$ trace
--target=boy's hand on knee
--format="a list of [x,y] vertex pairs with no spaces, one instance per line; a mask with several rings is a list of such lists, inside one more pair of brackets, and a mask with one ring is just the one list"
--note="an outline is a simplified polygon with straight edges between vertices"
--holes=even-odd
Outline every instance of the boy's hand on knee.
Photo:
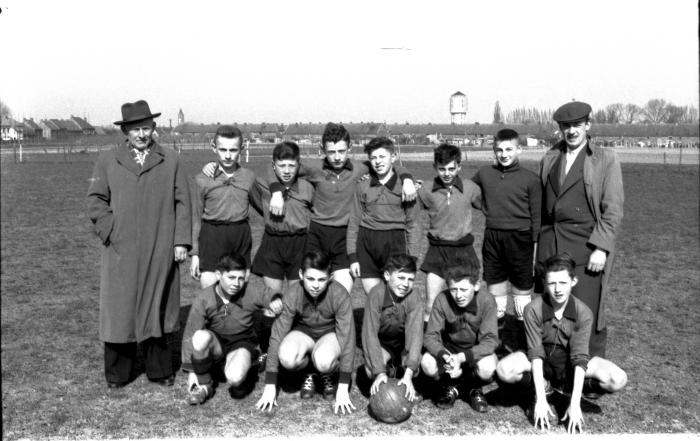
[[370,390],[370,394],[373,395],[377,393],[379,387],[382,383],[386,383],[388,379],[386,373],[382,373],[378,374],[371,386]]
[[353,277],[357,278],[361,277],[360,270],[360,266],[359,262],[352,262],[350,266],[350,272]]
[[339,383],[337,388],[334,406],[334,413],[337,414],[339,409],[342,410],[343,415],[347,412],[349,414],[356,409],[350,400],[348,388],[348,384]]

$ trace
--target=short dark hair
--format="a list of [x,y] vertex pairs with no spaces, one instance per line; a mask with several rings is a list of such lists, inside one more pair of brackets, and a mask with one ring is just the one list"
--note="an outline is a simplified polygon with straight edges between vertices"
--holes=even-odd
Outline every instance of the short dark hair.
[[571,277],[575,277],[575,270],[576,264],[573,258],[568,253],[564,252],[563,253],[557,254],[550,257],[542,264],[542,277],[545,278],[548,272],[556,272],[566,270]]
[[384,271],[391,273],[396,271],[413,273],[417,272],[416,260],[414,257],[404,253],[405,254],[394,254],[389,257],[384,267]]
[[364,152],[369,155],[374,151],[380,148],[384,148],[394,154],[394,144],[392,140],[386,137],[375,137],[366,144],[364,148]]
[[234,252],[222,255],[218,260],[215,266],[215,270],[224,273],[224,272],[242,270],[247,270],[248,268],[246,261],[240,254]]
[[480,267],[478,263],[473,261],[473,259],[459,259],[447,267],[443,273],[445,281],[449,285],[450,282],[458,282],[467,278],[472,284],[476,284],[479,280],[479,275]]
[[222,125],[217,128],[215,133],[214,142],[219,137],[231,139],[239,138],[239,142],[242,146],[243,139],[243,135],[239,128],[235,126],[229,125]]
[[337,143],[343,141],[345,141],[350,147],[350,134],[342,124],[334,123],[329,121],[325,127],[322,135],[321,144],[322,149],[324,149],[327,142]]
[[520,138],[518,132],[512,129],[508,128],[500,129],[496,134],[494,138],[494,147],[496,147],[499,143],[503,141],[507,141],[516,140],[519,145],[520,143]]
[[314,269],[330,273],[331,263],[330,257],[327,254],[316,251],[308,251],[304,256],[302,260],[301,269],[302,273],[308,269]]
[[293,142],[289,141],[285,141],[276,145],[273,151],[273,161],[282,160],[299,160],[300,156],[299,148],[297,144]]
[[434,149],[434,165],[440,165],[447,164],[452,161],[455,161],[459,165],[461,161],[461,152],[458,147],[454,145],[446,143],[442,143]]

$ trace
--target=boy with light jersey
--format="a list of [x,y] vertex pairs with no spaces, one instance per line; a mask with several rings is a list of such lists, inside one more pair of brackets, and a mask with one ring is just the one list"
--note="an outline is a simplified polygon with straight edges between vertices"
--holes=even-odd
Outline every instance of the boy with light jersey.
[[393,165],[396,159],[393,141],[384,137],[375,137],[364,147],[372,169],[371,177],[358,183],[355,192],[347,230],[347,253],[351,263],[350,268],[352,277],[361,277],[364,292],[368,293],[380,282],[386,262],[390,255],[407,253],[414,256],[418,255],[418,243],[420,232],[420,226],[418,222],[419,206],[414,202],[406,202],[402,200],[402,187]]
[[250,268],[252,240],[250,227],[248,221],[250,191],[255,181],[254,172],[239,165],[239,158],[243,148],[243,136],[238,127],[223,125],[217,128],[211,147],[218,160],[210,174],[198,173],[194,179],[198,189],[193,198],[193,223],[190,274],[194,279],[199,280],[202,288],[206,288],[217,281],[214,268],[220,256],[233,252],[245,257],[247,268]]
[[[342,285],[332,280],[330,272],[330,259],[325,255],[311,251],[304,256],[299,274],[302,283],[292,283],[284,294],[282,312],[273,325],[269,349],[263,393],[256,406],[260,411],[271,410],[276,404],[276,387],[279,365],[290,371],[303,371],[305,376],[300,393],[302,399],[312,398],[316,392],[316,370],[321,374],[322,394],[326,400],[335,396],[334,412],[351,413],[355,408],[349,397],[349,384],[354,363],[355,341],[355,330],[352,305],[349,293]],[[333,374],[339,370],[338,385],[334,384]]]
[[421,366],[425,374],[438,382],[440,392],[435,401],[436,406],[440,408],[452,408],[459,394],[466,394],[469,398],[470,406],[478,412],[487,412],[488,405],[482,390],[482,386],[492,381],[497,363],[495,352],[498,345],[496,307],[493,297],[488,294],[480,294],[479,267],[472,262],[454,262],[443,272],[449,289],[439,294],[435,300],[424,336],[424,347],[426,351],[422,357]]
[[[368,378],[373,380],[369,393],[373,395],[378,391],[380,384],[386,382],[389,376],[397,375],[401,377],[398,384],[406,386],[406,397],[412,401],[417,398],[412,378],[418,374],[423,340],[423,303],[419,294],[413,290],[416,272],[415,258],[406,254],[399,254],[390,256],[385,267],[383,276],[386,284],[376,285],[367,296],[362,329],[362,346],[365,362],[363,368]],[[403,373],[398,372],[399,367],[403,367]]]
[[481,167],[472,179],[482,190],[482,210],[486,219],[486,226],[482,248],[483,271],[488,290],[495,298],[498,308],[499,322],[504,322],[508,297],[508,282],[510,282],[512,298],[516,317],[521,322],[524,307],[530,302],[534,285],[533,272],[533,260],[541,223],[541,209],[542,191],[538,174],[520,166],[519,156],[522,152],[518,133],[511,129],[501,129],[495,136],[493,147],[497,164]]
[[575,262],[567,253],[551,256],[545,261],[543,271],[545,295],[536,297],[524,309],[524,320],[527,337],[527,354],[521,351],[515,352],[501,359],[497,367],[497,375],[505,383],[518,383],[529,386],[534,386],[535,398],[528,412],[535,427],[550,429],[549,417],[559,417],[546,398],[556,390],[570,397],[570,404],[561,420],[568,420],[567,433],[583,432],[583,417],[580,404],[582,395],[593,400],[603,393],[612,393],[621,390],[627,382],[627,374],[611,361],[597,356],[589,357],[589,337],[592,329],[593,315],[589,308],[580,300],[572,295],[572,290],[578,281],[575,275]]
[[257,352],[258,341],[253,330],[253,312],[266,307],[279,312],[282,306],[281,295],[269,291],[259,292],[248,290],[246,279],[248,267],[244,258],[238,254],[232,253],[219,257],[214,274],[217,280],[213,286],[201,290],[193,301],[183,336],[182,353],[182,366],[184,371],[189,371],[187,403],[193,405],[202,404],[214,394],[214,384],[212,373],[219,377],[223,374],[233,396],[242,397],[248,391],[244,386],[254,356]]
[[461,167],[461,153],[458,147],[443,143],[434,149],[434,161],[433,166],[438,175],[419,190],[419,201],[428,210],[429,222],[428,240],[429,246],[421,268],[426,274],[426,294],[424,321],[428,323],[433,303],[438,294],[446,288],[443,271],[457,260],[469,262],[478,268],[479,262],[473,247],[472,222],[472,208],[481,209],[481,190],[471,180],[462,178],[459,174]]

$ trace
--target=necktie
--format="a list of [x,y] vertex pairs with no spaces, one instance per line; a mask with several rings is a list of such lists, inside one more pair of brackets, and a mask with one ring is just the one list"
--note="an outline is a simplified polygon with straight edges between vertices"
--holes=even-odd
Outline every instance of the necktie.
[[562,157],[560,163],[560,178],[559,176],[560,182],[560,186],[563,186],[566,176],[567,154],[563,152]]

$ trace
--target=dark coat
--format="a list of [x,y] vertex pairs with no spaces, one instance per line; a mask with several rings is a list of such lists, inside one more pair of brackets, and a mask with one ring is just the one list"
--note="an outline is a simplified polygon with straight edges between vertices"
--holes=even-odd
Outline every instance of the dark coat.
[[188,180],[179,163],[178,154],[173,150],[154,143],[142,168],[132,157],[127,143],[102,153],[95,164],[88,195],[88,215],[95,226],[95,232],[103,242],[101,266],[100,301],[100,339],[105,342],[122,343],[144,340],[177,330],[179,325],[179,266],[174,261],[174,245],[180,245],[191,248],[191,210]]
[[[599,248],[608,252],[606,263],[603,273],[600,305],[597,314],[597,330],[605,328],[604,306],[608,291],[610,278],[614,261],[616,237],[619,233],[623,215],[624,194],[621,167],[618,158],[614,151],[594,145],[589,140],[584,152],[580,153],[586,155],[584,159],[583,178],[587,202],[595,221],[595,227],[586,242],[594,248]],[[551,225],[543,225],[539,241],[539,256],[549,255],[567,250],[565,244],[557,243]],[[547,178],[566,144],[562,141],[549,150],[541,160],[539,174],[544,188]],[[575,236],[576,232],[571,232],[571,236]],[[563,224],[559,228],[567,228]],[[561,235],[566,236],[566,230]],[[543,207],[547,204],[543,200]]]

